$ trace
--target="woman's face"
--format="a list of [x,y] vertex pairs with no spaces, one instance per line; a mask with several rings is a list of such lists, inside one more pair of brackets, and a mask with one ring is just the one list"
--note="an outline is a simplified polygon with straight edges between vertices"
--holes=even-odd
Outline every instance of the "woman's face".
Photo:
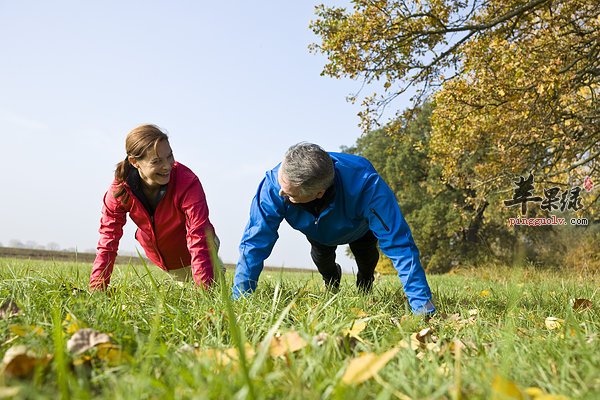
[[151,188],[156,188],[168,183],[170,178],[170,174],[174,161],[173,153],[168,141],[169,140],[161,140],[156,147],[156,153],[154,152],[154,148],[150,148],[146,153],[143,158],[137,160],[131,156],[129,159],[130,163],[137,169],[141,178],[146,185]]

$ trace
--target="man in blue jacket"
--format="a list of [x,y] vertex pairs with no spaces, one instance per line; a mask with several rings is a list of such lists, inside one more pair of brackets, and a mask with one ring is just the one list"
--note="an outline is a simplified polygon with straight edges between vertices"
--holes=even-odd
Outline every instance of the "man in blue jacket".
[[420,263],[418,250],[393,193],[368,160],[359,156],[341,153],[328,153],[318,146],[310,143],[299,143],[288,150],[281,164],[269,171],[261,182],[251,205],[250,217],[240,244],[240,256],[235,272],[233,292],[235,298],[255,290],[265,259],[269,256],[278,237],[278,229],[283,218],[295,229],[304,233],[311,244],[311,256],[328,287],[339,288],[342,273],[339,265],[335,263],[335,250],[338,245],[349,244],[358,266],[357,287],[366,292],[370,291],[373,283],[375,267],[379,257],[377,241],[383,253],[391,259],[401,281],[413,312],[419,314],[431,313],[435,311],[425,273]]

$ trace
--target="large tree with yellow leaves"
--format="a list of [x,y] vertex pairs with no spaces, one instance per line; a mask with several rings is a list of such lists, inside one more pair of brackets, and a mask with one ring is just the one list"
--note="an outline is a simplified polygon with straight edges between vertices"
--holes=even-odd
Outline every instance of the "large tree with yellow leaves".
[[[443,177],[449,184],[472,190],[474,208],[485,207],[492,195],[511,190],[511,180],[516,176],[534,172],[537,183],[567,187],[582,184],[584,177],[589,176],[600,185],[600,116],[598,102],[600,87],[600,1],[593,0],[352,0],[353,8],[318,6],[311,28],[322,40],[311,48],[327,56],[328,61],[323,70],[324,75],[361,79],[367,84],[380,81],[379,93],[364,98],[360,115],[364,131],[372,129],[383,109],[410,88],[416,103],[432,96],[436,106],[432,118],[431,156],[444,166]],[[584,211],[592,215],[598,206],[599,190],[595,189],[584,200]]]

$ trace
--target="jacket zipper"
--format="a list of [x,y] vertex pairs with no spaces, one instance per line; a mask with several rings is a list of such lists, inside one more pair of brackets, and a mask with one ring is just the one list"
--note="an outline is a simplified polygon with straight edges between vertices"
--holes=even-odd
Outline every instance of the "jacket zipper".
[[370,210],[379,220],[385,229],[385,230],[389,232],[390,230],[390,229],[385,223],[381,217],[375,210],[374,208],[370,208]]

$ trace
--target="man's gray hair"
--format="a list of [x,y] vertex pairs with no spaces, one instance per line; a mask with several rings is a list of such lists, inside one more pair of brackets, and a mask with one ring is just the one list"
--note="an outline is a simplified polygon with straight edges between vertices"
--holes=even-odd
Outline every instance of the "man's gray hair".
[[285,155],[281,166],[283,175],[288,182],[294,186],[298,186],[303,194],[311,194],[326,189],[333,183],[335,174],[334,170],[333,161],[328,153],[318,145],[306,142],[302,142],[290,147]]

